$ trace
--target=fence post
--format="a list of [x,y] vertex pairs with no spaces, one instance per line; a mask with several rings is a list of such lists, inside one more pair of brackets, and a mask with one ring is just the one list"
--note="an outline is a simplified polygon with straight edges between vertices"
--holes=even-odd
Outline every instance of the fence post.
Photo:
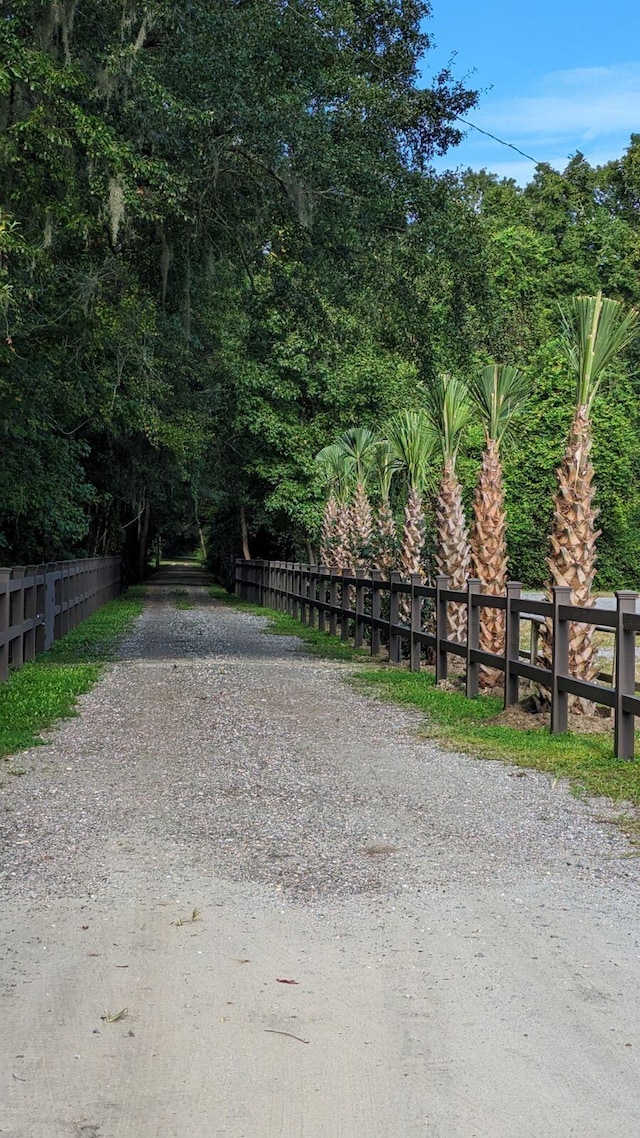
[[300,563],[292,563],[292,617],[297,620],[301,618],[301,605],[300,600],[301,588],[302,568]]
[[310,607],[309,600],[309,595],[311,591],[309,566],[302,564],[300,572],[300,590],[301,594],[300,611],[300,618],[305,626],[309,621],[309,611]]
[[356,613],[355,624],[355,647],[362,647],[364,636],[364,624],[363,620],[364,614],[365,589],[364,582],[367,576],[367,570],[359,567],[356,571],[356,598],[355,609]]
[[265,563],[264,559],[261,559],[258,566],[258,572],[259,576],[258,581],[259,599],[259,603],[262,608],[265,604]]
[[532,620],[530,623],[530,651],[529,658],[532,665],[537,665],[539,643],[540,623],[536,620]]
[[45,619],[44,650],[48,650],[53,644],[55,639],[56,586],[55,575],[57,567],[55,563],[49,563],[46,567]]
[[565,733],[568,729],[568,693],[560,691],[558,682],[560,677],[568,673],[569,644],[569,622],[560,617],[560,606],[571,605],[571,590],[569,586],[554,586],[552,590],[553,594],[553,633],[552,656],[552,681],[551,734]]
[[317,621],[317,616],[318,568],[318,564],[309,565],[308,618],[308,625],[311,627],[316,627]]
[[[46,580],[46,565],[41,564],[36,567],[37,580],[36,593],[36,618],[35,641],[35,649],[36,655],[44,650],[45,628]],[[96,579],[96,590],[97,588],[97,577]]]
[[466,678],[466,698],[474,698],[478,695],[479,685],[479,665],[477,661],[472,661],[471,656],[472,650],[479,650],[480,644],[479,638],[480,630],[480,606],[474,606],[473,597],[480,594],[481,584],[480,579],[469,578],[467,584],[467,645]]
[[614,753],[617,759],[634,759],[634,715],[623,709],[623,699],[625,695],[635,696],[635,631],[625,628],[624,615],[630,613],[635,614],[637,593],[625,590],[616,592],[616,657],[614,678],[616,699],[615,716]]
[[441,647],[442,641],[447,639],[447,603],[441,595],[443,591],[449,588],[449,577],[445,574],[437,574],[436,579],[436,599],[435,604],[436,626],[436,684],[446,679],[448,672],[448,659],[446,650]]
[[401,639],[399,635],[391,629],[399,624],[400,594],[394,590],[394,584],[402,582],[402,577],[400,571],[394,571],[390,573],[390,596],[389,619],[389,662],[395,664],[400,663],[401,657]]
[[[0,634],[8,634],[10,623],[9,615],[10,611],[10,586],[11,568],[1,568],[0,573]],[[8,677],[9,645],[8,639],[3,642],[0,641],[0,682],[4,682]]]
[[421,668],[421,660],[422,646],[417,637],[422,632],[422,610],[423,598],[416,593],[416,589],[422,585],[422,575],[418,574],[411,574],[410,619],[410,671],[419,672]]
[[[318,585],[319,601],[321,605],[327,601],[327,582],[324,578],[329,572],[329,568],[324,564],[320,564],[319,569],[319,578]],[[324,608],[319,606],[318,611],[318,629],[323,632],[326,630],[326,614]]]
[[380,628],[375,626],[375,621],[380,619],[381,613],[381,596],[380,591],[376,586],[376,582],[382,581],[382,573],[379,569],[371,571],[372,587],[372,602],[371,606],[372,610],[371,641],[371,656],[377,656],[380,650]]
[[303,568],[303,587],[302,592],[304,600],[303,609],[301,619],[308,624],[312,623],[312,615],[313,608],[311,596],[311,566],[307,563]]
[[24,641],[22,628],[24,621],[24,585],[25,567],[14,567],[11,572],[11,578],[13,582],[22,581],[21,587],[12,591],[10,602],[9,626],[20,626],[20,633],[12,642],[12,666],[19,669],[24,661]]
[[330,617],[329,622],[330,626],[329,630],[331,635],[336,636],[337,632],[338,608],[338,596],[339,580],[341,571],[339,567],[332,567],[330,571],[331,575],[330,588]]
[[355,571],[349,567],[342,570],[342,593],[341,600],[342,604],[341,623],[341,638],[344,642],[349,639],[350,627],[349,617],[345,614],[350,610],[351,592],[351,586],[345,583],[345,576],[351,576]]
[[284,606],[284,610],[289,618],[293,612],[292,595],[294,589],[293,585],[294,573],[292,561],[285,561],[284,565],[285,575],[281,583],[285,585]]
[[520,600],[522,586],[520,582],[508,581],[506,588],[505,650],[504,708],[518,704],[519,697],[519,676],[511,671],[511,662],[519,662],[520,620],[520,611],[512,611],[511,602]]

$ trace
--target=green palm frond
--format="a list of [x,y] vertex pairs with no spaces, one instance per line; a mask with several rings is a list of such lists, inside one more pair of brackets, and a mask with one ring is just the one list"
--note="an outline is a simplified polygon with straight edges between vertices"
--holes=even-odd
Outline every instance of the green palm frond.
[[421,491],[425,489],[430,480],[431,464],[437,441],[436,432],[424,410],[405,410],[397,415],[387,426],[386,435],[391,455],[406,473],[410,488]]
[[578,296],[561,312],[563,324],[562,348],[577,377],[577,403],[590,409],[606,369],[613,359],[631,343],[638,333],[638,311],[633,309],[626,311],[620,302],[602,297],[601,291],[594,296]]
[[324,483],[333,493],[339,502],[344,502],[350,495],[354,485],[355,475],[353,460],[339,443],[333,443],[321,449],[315,457],[321,478]]
[[378,437],[373,431],[366,427],[354,427],[347,430],[339,439],[337,445],[342,448],[344,453],[352,463],[357,483],[365,485],[375,457],[375,451],[379,441]]
[[517,367],[501,364],[490,364],[470,379],[468,386],[472,401],[483,419],[489,438],[500,444],[510,429],[513,418],[526,404],[532,393],[532,384],[528,377]]
[[381,500],[386,502],[389,498],[394,474],[400,470],[400,463],[392,449],[388,439],[378,440],[374,455],[371,472],[378,490]]
[[468,391],[466,385],[456,377],[446,373],[439,376],[430,386],[427,393],[427,404],[428,414],[440,446],[444,463],[455,462],[462,435],[470,420],[471,414]]

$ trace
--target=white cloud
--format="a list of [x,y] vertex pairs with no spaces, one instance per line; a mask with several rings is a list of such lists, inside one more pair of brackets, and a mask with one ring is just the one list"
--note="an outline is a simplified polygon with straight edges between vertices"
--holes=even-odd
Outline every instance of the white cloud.
[[630,63],[607,67],[584,68],[550,73],[539,79],[538,90],[529,95],[512,99],[487,99],[474,115],[478,125],[520,145],[535,138],[538,146],[548,146],[560,138],[573,141],[572,150],[580,149],[580,144],[614,132],[629,134],[640,129],[640,63]]
[[630,133],[640,132],[640,63],[632,62],[613,66],[586,68],[548,73],[540,77],[526,95],[510,98],[500,95],[499,89],[482,99],[479,108],[469,113],[470,122],[517,148],[512,150],[474,129],[467,129],[464,141],[435,163],[436,169],[487,169],[500,177],[513,178],[520,184],[526,184],[534,174],[534,162],[528,161],[516,151],[523,151],[537,162],[546,163],[559,170],[565,168],[571,156],[580,150],[592,165],[598,166],[621,156],[628,145]]

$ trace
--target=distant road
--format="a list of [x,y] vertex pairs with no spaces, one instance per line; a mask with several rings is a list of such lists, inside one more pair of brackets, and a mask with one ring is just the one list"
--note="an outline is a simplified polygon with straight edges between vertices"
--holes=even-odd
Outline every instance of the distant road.
[[[595,607],[611,611],[616,609],[616,600],[615,596],[602,596],[597,599]],[[537,600],[544,600],[545,596],[544,593],[535,591],[526,591],[522,594],[526,599]],[[636,603],[636,611],[637,609],[637,601]]]

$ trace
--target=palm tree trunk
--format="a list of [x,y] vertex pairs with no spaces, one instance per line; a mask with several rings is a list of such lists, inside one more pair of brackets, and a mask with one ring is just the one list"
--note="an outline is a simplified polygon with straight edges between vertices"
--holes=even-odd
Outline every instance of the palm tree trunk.
[[329,566],[335,564],[334,553],[335,534],[337,519],[338,508],[336,500],[334,496],[330,495],[325,505],[321,530],[320,549],[320,559],[322,564]]
[[351,535],[352,531],[351,520],[351,506],[347,503],[339,503],[337,513],[334,534],[333,554],[335,559],[335,565],[342,568],[349,567],[351,559]]
[[[594,472],[591,457],[592,438],[588,406],[577,406],[571,428],[568,443],[562,463],[557,472],[558,489],[554,498],[554,513],[550,543],[550,554],[547,560],[550,572],[550,584],[571,587],[571,604],[591,607],[595,604],[591,592],[596,570],[596,543],[601,531],[595,528],[598,511],[593,505],[595,490],[593,483]],[[569,660],[569,673],[576,678],[591,681],[596,673],[596,647],[593,642],[594,625],[572,623],[570,627]],[[544,638],[543,655],[550,662],[551,635],[548,627]],[[572,706],[572,710],[586,710],[588,701],[578,701],[576,696]]]
[[[410,576],[421,572],[425,530],[422,497],[418,490],[412,487],[409,491],[407,502],[404,511],[404,522],[399,561],[402,577],[409,581]],[[410,621],[411,602],[408,596],[402,595],[400,599],[400,620],[407,625]]]
[[[476,574],[480,580],[483,592],[490,595],[504,596],[506,592],[508,565],[506,541],[506,519],[503,482],[498,441],[488,438],[485,449],[474,500],[474,520],[471,538],[472,558]],[[499,655],[504,652],[505,620],[504,613],[496,609],[482,608],[480,612],[480,650]],[[483,687],[494,685],[501,675],[498,671],[482,666],[480,670],[480,682]]]
[[385,577],[395,568],[396,558],[396,525],[389,499],[383,499],[378,507],[375,540],[375,552],[374,559],[376,568],[382,572]]
[[[449,461],[445,463],[436,509],[438,540],[436,562],[439,572],[449,576],[452,590],[465,590],[470,571],[470,549],[467,529],[462,500],[462,489],[456,474],[453,462]],[[449,627],[451,638],[463,644],[466,636],[466,605],[452,604],[449,607]]]
[[370,501],[365,486],[358,482],[351,507],[351,543],[352,563],[358,567],[364,567],[368,564],[373,530],[373,519]]

